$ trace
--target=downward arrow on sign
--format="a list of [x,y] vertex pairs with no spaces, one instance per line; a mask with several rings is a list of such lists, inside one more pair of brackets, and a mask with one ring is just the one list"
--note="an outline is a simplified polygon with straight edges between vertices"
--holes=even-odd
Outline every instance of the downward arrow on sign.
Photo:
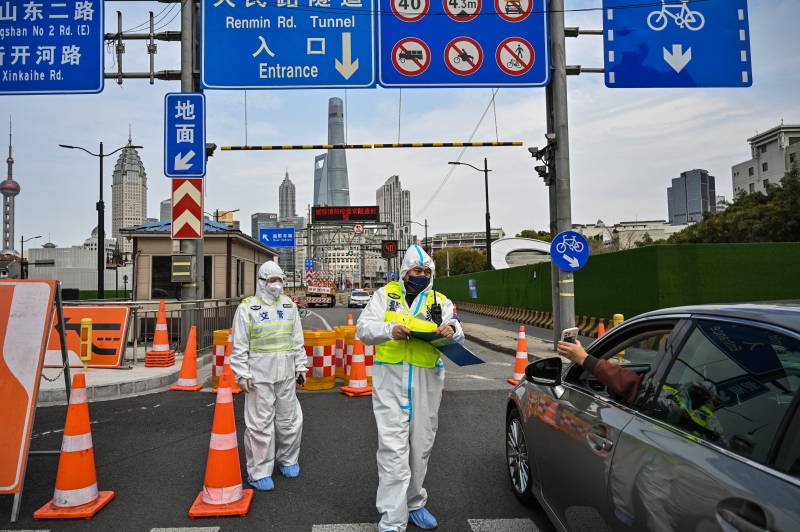
[[576,258],[574,258],[565,254],[562,254],[562,257],[569,263],[570,267],[575,268],[579,267],[580,263],[580,261]]
[[194,150],[190,150],[187,154],[184,155],[180,153],[175,156],[175,171],[190,170],[193,165],[188,163],[194,158],[195,154]]
[[663,48],[663,55],[664,59],[676,73],[680,73],[683,68],[692,60],[691,46],[684,53],[682,45],[678,44],[672,44],[672,52],[668,52],[667,48]]
[[344,32],[342,35],[342,61],[335,60],[335,69],[347,80],[359,69],[359,60],[352,61],[351,52],[351,32]]

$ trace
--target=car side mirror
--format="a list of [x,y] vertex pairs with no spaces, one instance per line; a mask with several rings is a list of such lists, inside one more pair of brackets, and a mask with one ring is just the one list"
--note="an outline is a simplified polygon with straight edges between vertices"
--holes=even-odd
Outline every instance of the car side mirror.
[[561,384],[562,365],[562,361],[560,357],[549,357],[532,362],[526,367],[525,372],[527,380],[533,383],[548,386],[557,386]]

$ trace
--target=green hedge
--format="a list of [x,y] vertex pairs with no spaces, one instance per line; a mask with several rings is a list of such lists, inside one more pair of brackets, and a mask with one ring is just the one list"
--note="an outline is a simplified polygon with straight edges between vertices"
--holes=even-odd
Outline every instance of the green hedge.
[[[583,269],[575,273],[576,314],[608,318],[615,313],[622,313],[628,317],[658,308],[695,304],[779,300],[800,300],[800,243],[745,243],[727,244],[659,245],[594,256]],[[550,262],[539,264],[437,279],[436,288],[455,301],[552,311]],[[468,279],[477,280],[478,299],[469,298]]]
[[[130,298],[131,292],[130,290],[126,291],[122,290],[114,291],[116,290],[105,290],[104,293],[106,299],[126,299]],[[97,290],[81,290],[79,296],[81,300],[92,300],[97,299]]]

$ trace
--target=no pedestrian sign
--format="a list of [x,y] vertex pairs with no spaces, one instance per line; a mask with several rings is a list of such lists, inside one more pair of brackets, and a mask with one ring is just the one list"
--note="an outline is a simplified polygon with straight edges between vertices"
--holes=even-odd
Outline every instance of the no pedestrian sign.
[[387,87],[470,87],[545,86],[549,81],[549,43],[548,2],[544,0],[379,0],[378,27],[378,83]]

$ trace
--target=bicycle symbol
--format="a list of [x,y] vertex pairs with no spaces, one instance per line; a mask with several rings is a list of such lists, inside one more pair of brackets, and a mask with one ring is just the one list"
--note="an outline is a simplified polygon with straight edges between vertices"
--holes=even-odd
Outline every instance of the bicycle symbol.
[[660,31],[666,28],[671,17],[679,28],[685,28],[691,31],[697,31],[703,28],[705,21],[703,14],[701,12],[691,10],[688,5],[689,0],[681,0],[677,3],[673,0],[662,0],[661,10],[653,11],[647,16],[647,25],[654,31]]
[[578,240],[575,236],[568,237],[564,236],[560,242],[556,246],[556,251],[562,255],[568,248],[576,253],[581,253],[584,248],[584,244]]

